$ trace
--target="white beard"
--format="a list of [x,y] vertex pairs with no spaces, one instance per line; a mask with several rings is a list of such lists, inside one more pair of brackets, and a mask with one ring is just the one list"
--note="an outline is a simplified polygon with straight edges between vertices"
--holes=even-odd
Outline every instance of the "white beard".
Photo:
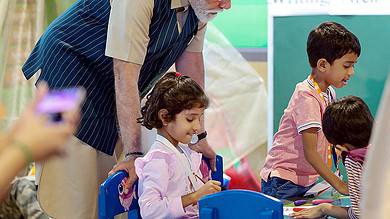
[[212,10],[208,10],[207,8],[207,4],[206,0],[189,0],[190,4],[192,7],[196,15],[200,21],[200,22],[205,23],[206,23],[214,18],[217,14],[217,12],[219,12],[223,10],[224,9]]

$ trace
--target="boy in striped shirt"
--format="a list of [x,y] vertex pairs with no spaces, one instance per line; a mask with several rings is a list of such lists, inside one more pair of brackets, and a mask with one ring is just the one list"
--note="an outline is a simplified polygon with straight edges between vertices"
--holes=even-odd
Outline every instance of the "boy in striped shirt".
[[348,96],[336,101],[327,107],[323,116],[322,123],[324,133],[329,142],[336,146],[337,149],[341,150],[341,156],[347,171],[348,179],[348,187],[352,206],[348,208],[333,205],[328,203],[320,204],[319,206],[295,213],[291,215],[294,218],[318,218],[326,215],[338,218],[359,218],[360,213],[359,206],[360,199],[361,177],[363,170],[363,165],[365,158],[373,124],[373,118],[368,107],[360,97]]

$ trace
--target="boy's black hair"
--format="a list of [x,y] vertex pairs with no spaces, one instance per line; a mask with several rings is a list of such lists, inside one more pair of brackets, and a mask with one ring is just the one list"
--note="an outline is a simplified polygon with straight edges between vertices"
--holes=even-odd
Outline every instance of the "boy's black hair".
[[158,113],[161,109],[165,109],[168,111],[167,120],[168,122],[175,119],[175,115],[186,109],[190,109],[194,107],[201,107],[208,108],[209,101],[203,90],[194,80],[187,76],[184,76],[175,72],[168,72],[158,81],[151,92],[147,97],[146,103],[141,109],[141,117],[136,120],[148,129],[154,128],[158,129],[163,127],[163,124],[158,115]]
[[325,22],[320,24],[317,28],[313,29],[310,33],[307,40],[307,51],[309,62],[312,68],[316,68],[318,59],[325,58],[331,65],[335,60],[340,58],[346,54],[353,52],[358,56],[360,56],[361,48],[358,38],[354,34],[348,30],[342,25],[335,22]]
[[346,96],[330,104],[326,109],[323,116],[322,123],[323,132],[328,140],[331,144],[335,144],[342,145],[348,143],[358,148],[365,147],[368,145],[370,139],[373,123],[373,118],[371,113],[368,107],[364,101],[360,98],[355,96]]

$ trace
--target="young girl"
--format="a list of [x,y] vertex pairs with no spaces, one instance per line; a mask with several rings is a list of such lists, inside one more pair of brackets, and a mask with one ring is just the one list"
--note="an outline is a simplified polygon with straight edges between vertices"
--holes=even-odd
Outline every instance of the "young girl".
[[348,185],[352,207],[349,208],[336,206],[328,203],[321,204],[318,206],[290,215],[295,218],[319,218],[327,215],[338,218],[347,218],[354,219],[359,218],[360,212],[359,204],[360,200],[361,177],[363,170],[363,166],[370,138],[373,125],[373,118],[369,109],[362,99],[354,96],[347,96],[335,102],[328,106],[323,116],[322,124],[324,133],[326,137],[332,144],[337,145],[342,152],[341,153],[348,177]]
[[216,181],[211,180],[205,183],[202,181],[200,169],[201,159],[202,155],[190,149],[186,144],[190,143],[193,135],[199,134],[201,126],[201,120],[205,109],[208,105],[208,99],[199,85],[190,78],[179,73],[169,72],[158,81],[152,91],[148,96],[145,105],[141,110],[142,117],[138,121],[148,129],[157,128],[157,136],[155,141],[146,155],[142,158],[138,158],[135,162],[136,172],[139,178],[138,188],[139,202],[142,218],[198,218],[197,201],[205,195],[214,193],[220,191],[220,183]]

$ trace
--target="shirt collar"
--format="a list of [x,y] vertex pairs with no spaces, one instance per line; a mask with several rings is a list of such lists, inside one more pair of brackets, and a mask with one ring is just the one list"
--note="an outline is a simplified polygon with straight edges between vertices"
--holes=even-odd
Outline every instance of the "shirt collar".
[[175,9],[177,8],[189,6],[189,1],[187,0],[171,0],[171,9]]
[[[311,79],[310,81],[310,76],[309,75],[306,81],[308,82],[309,86],[310,87],[314,90],[316,90],[314,84],[313,84]],[[326,95],[327,99],[328,97],[331,92],[329,86],[325,92],[321,92]]]
[[176,147],[167,139],[161,135],[157,134],[156,136],[156,140],[167,146],[172,149],[176,150]]

